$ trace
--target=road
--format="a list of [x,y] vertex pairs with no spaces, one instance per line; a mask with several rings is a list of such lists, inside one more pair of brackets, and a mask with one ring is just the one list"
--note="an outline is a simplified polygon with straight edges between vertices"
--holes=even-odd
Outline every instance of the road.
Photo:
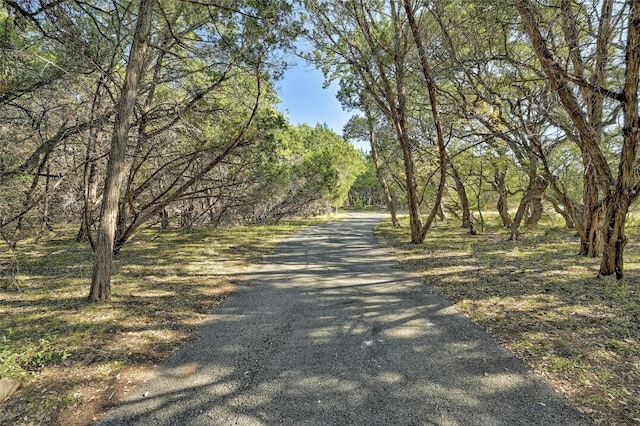
[[402,269],[376,241],[372,229],[383,218],[380,214],[351,214],[348,219],[305,229],[279,246],[222,306],[215,309],[213,317],[200,331],[197,339],[170,358],[151,379],[137,388],[98,424],[102,426],[113,425],[504,425],[584,425],[592,424],[557,396],[547,384],[534,376],[521,362],[474,325],[418,277]]

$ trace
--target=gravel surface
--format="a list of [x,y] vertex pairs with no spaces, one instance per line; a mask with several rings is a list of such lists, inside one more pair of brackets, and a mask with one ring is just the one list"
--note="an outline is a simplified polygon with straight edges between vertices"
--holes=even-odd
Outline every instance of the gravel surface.
[[202,328],[196,341],[177,352],[145,383],[129,392],[128,397],[104,418],[99,425],[392,425],[583,425],[591,424],[513,356],[458,312],[433,289],[416,276],[403,270],[375,240],[372,229],[385,216],[377,214],[352,214],[346,220],[309,228],[281,244],[223,305],[216,309],[210,322]]

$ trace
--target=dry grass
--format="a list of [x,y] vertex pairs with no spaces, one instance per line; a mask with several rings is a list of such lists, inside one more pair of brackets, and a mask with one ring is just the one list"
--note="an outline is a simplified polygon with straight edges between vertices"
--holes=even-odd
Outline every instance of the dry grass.
[[529,230],[518,243],[508,241],[508,232],[497,226],[489,226],[483,235],[470,236],[453,221],[438,224],[431,230],[423,245],[409,245],[407,222],[402,229],[393,229],[387,222],[378,229],[379,235],[412,270],[416,271],[498,341],[515,353],[540,375],[544,377],[579,409],[599,423],[609,425],[640,424],[640,248],[638,241],[640,230],[637,226],[627,228],[631,243],[627,246],[626,277],[623,283],[608,285],[597,279],[598,259],[577,257],[579,241],[570,230],[548,225],[535,230]]
[[[0,376],[20,379],[24,385],[17,395],[0,406],[0,425],[58,424],[91,425],[105,410],[190,337],[194,329],[207,319],[210,311],[232,291],[235,283],[280,240],[308,223],[297,223],[273,227],[255,227],[187,232],[148,230],[123,249],[116,262],[113,286],[114,297],[111,303],[93,304],[86,302],[92,256],[85,244],[72,243],[72,231],[53,234],[37,245],[27,240],[20,250],[19,292],[7,277],[0,277]],[[570,231],[549,227],[527,232],[517,245],[507,241],[508,232],[491,225],[483,235],[471,236],[452,222],[438,223],[421,246],[407,244],[407,227],[397,230],[386,224],[379,228],[380,235],[411,268],[419,272],[471,318],[553,384],[575,406],[603,424],[640,424],[640,397],[640,228],[630,227],[626,263],[627,277],[622,285],[605,285],[595,278],[599,260],[576,257],[577,241]],[[8,253],[0,251],[0,271],[9,271]]]
[[0,377],[8,377],[22,381],[22,389],[13,397],[0,405],[0,425],[58,424],[63,425],[86,425],[94,423],[106,409],[138,382],[144,379],[151,369],[189,339],[193,331],[207,319],[211,310],[233,291],[235,283],[282,239],[305,226],[321,220],[314,220],[273,226],[207,229],[190,232],[178,230],[147,230],[124,248],[116,259],[112,284],[113,298],[110,303],[90,303],[86,300],[90,278],[92,254],[86,244],[74,243],[72,229],[51,234],[38,244],[26,240],[20,247],[17,287],[9,275],[11,260],[8,253],[0,251],[0,286]]

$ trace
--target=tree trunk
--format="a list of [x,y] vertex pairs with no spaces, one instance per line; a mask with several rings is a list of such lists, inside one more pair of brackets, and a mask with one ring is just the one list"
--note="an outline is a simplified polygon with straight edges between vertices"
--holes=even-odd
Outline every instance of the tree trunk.
[[411,143],[406,132],[406,128],[400,131],[401,135],[400,142],[403,154],[403,159],[405,171],[405,179],[407,187],[407,201],[410,218],[411,236],[411,243],[418,244],[423,241],[421,234],[422,227],[418,193],[414,170],[415,168]]
[[604,240],[602,261],[600,265],[599,276],[606,279],[610,278],[617,281],[623,278],[624,265],[623,256],[624,251],[627,241],[625,234],[625,224],[630,202],[629,197],[621,196],[621,194],[614,194],[611,200],[604,202],[607,206],[605,217],[603,222],[606,226],[603,233]]
[[168,229],[170,224],[170,217],[168,212],[166,208],[162,208],[160,212],[159,213],[161,229]]
[[599,276],[606,278],[611,277],[619,280],[623,279],[624,270],[623,255],[627,239],[624,231],[627,214],[632,201],[638,197],[639,185],[634,185],[638,145],[640,141],[640,119],[638,115],[638,94],[640,71],[640,2],[632,1],[630,6],[629,19],[629,26],[627,32],[626,61],[626,69],[623,92],[624,123],[623,132],[623,143],[619,166],[617,183],[616,187],[610,187],[610,191],[604,202],[605,211],[603,239],[604,250],[599,272]]
[[131,162],[122,200],[119,206],[118,221],[116,236],[116,241],[126,233],[126,229],[129,223],[129,218],[134,215],[134,204],[138,195],[134,189],[134,183],[138,173],[146,158],[143,154],[148,137],[147,130],[149,119],[149,115],[154,99],[158,84],[161,78],[162,67],[166,53],[169,49],[169,43],[174,41],[172,37],[167,35],[153,67],[151,82],[148,89],[138,124],[137,135],[137,142]]
[[[89,241],[91,247],[95,249],[94,242],[91,235],[91,227],[95,220],[93,212],[98,202],[98,186],[96,183],[96,164],[91,152],[91,148],[87,147],[83,179],[84,190],[82,217],[81,225],[76,236],[76,242]],[[89,146],[95,146],[95,142],[89,141]]]
[[460,201],[462,212],[462,222],[461,227],[470,229],[472,226],[472,215],[469,201],[464,183],[461,178],[457,170],[449,158],[449,164],[452,172],[452,176],[454,180],[456,187],[456,191],[458,195]]
[[[357,8],[356,15],[357,25],[362,31],[362,36],[374,55],[368,59],[374,62],[376,73],[366,67],[358,67],[357,69],[367,92],[371,94],[374,101],[379,105],[391,124],[394,128],[403,155],[404,175],[404,182],[400,184],[406,191],[411,233],[411,243],[422,243],[421,232],[422,228],[413,154],[413,148],[409,133],[407,102],[405,76],[408,69],[405,61],[408,48],[408,41],[403,29],[403,23],[398,14],[396,1],[389,2],[389,9],[393,28],[392,46],[381,47],[378,38],[371,33],[370,28],[374,25],[367,2],[361,0],[353,3]],[[387,47],[392,52],[393,60],[393,68],[387,62]],[[392,71],[392,77],[388,74]]]
[[45,184],[45,188],[43,198],[43,203],[41,221],[41,231],[47,230],[48,231],[54,231],[50,223],[49,211],[50,199],[49,193],[50,189],[50,180],[51,174],[50,162],[47,162],[46,169]]
[[144,65],[144,59],[150,36],[154,0],[141,0],[134,36],[125,75],[125,82],[121,92],[116,111],[116,117],[107,167],[96,247],[89,299],[93,301],[101,301],[108,300],[111,296],[111,269],[114,247],[114,241],[117,223],[118,208],[121,189],[125,175],[125,154],[129,130]]
[[437,216],[440,221],[445,222],[447,219],[444,207],[442,202],[440,203],[439,204],[437,210]]
[[366,114],[369,130],[371,153],[374,166],[376,171],[376,175],[381,186],[385,197],[385,201],[391,217],[393,227],[399,227],[400,225],[398,221],[395,209],[389,188],[385,178],[382,174],[379,165],[379,159],[376,145],[374,128],[373,127],[372,119],[367,108]]
[[85,161],[83,169],[83,211],[81,224],[76,237],[77,242],[89,241],[91,248],[95,250],[95,244],[91,232],[91,228],[95,220],[94,214],[94,210],[98,203],[98,186],[96,180],[97,171],[96,156],[96,148],[98,141],[102,141],[104,133],[101,124],[94,124],[105,93],[104,74],[99,80],[95,91],[91,109],[91,117],[87,143],[86,142]]
[[[602,137],[604,101],[604,95],[593,88],[605,87],[609,67],[608,63],[612,29],[613,0],[605,0],[600,2],[601,8],[595,50],[596,62],[590,77],[590,85],[584,85],[580,89],[585,105],[585,114],[594,140],[599,141]],[[602,235],[601,210],[599,199],[598,177],[588,149],[582,148],[583,165],[585,170],[584,179],[583,202],[583,220],[581,236],[580,255],[595,257],[600,256]],[[563,21],[562,27],[569,49],[569,57],[571,61],[576,75],[585,79],[585,66],[579,40],[578,19],[574,12],[574,6],[572,0],[561,0],[560,5],[561,17]]]
[[427,52],[424,46],[415,20],[414,11],[409,0],[404,0],[404,8],[407,15],[407,19],[419,54],[421,66],[427,86],[432,116],[436,129],[437,142],[439,157],[440,176],[438,189],[432,210],[430,214],[425,221],[421,234],[421,241],[423,241],[430,227],[440,208],[445,189],[447,172],[447,157],[443,131],[440,119],[436,93],[436,88],[427,56]]
[[498,200],[496,206],[498,212],[502,220],[504,228],[511,228],[513,224],[513,221],[509,213],[508,208],[508,193],[506,187],[506,173],[495,168],[494,173],[494,177],[493,186],[498,194]]
[[[390,2],[392,18],[394,27],[394,47],[395,79],[397,98],[397,107],[392,108],[395,112],[394,122],[403,154],[403,160],[405,172],[405,179],[407,187],[407,200],[410,219],[411,235],[411,243],[418,244],[423,241],[422,232],[422,226],[419,202],[419,195],[417,189],[417,183],[415,177],[415,167],[413,155],[413,147],[409,135],[407,100],[405,84],[405,73],[406,65],[404,61],[404,56],[400,47],[403,42],[402,26],[395,6],[395,2]],[[393,103],[394,97],[392,93],[388,93],[387,98]]]
[[529,155],[528,170],[528,176],[529,182],[526,191],[521,200],[511,225],[511,235],[510,239],[513,241],[517,241],[519,237],[519,231],[523,218],[533,199],[542,197],[542,196],[548,185],[548,181],[542,177],[538,175],[538,157],[532,153]]
[[568,212],[566,206],[561,206],[559,201],[551,196],[545,195],[544,197],[545,201],[547,201],[551,204],[553,208],[556,213],[562,216],[565,221],[565,227],[568,229],[575,229],[575,224],[572,217]]
[[517,241],[520,235],[519,230],[527,208],[534,199],[540,199],[544,193],[548,186],[548,181],[541,176],[536,176],[530,183],[525,194],[522,199],[513,220],[510,239],[513,241]]
[[530,215],[526,220],[524,225],[528,228],[533,229],[537,228],[537,226],[542,217],[544,212],[544,208],[542,202],[542,195],[539,197],[534,197],[530,202],[529,206],[530,210]]
[[[594,168],[587,159],[583,160],[585,166],[583,194],[583,212],[581,241],[579,254],[583,256],[594,257],[599,257],[601,253],[602,230],[601,213],[601,208],[599,198],[599,190]],[[588,158],[588,154],[582,157]]]
[[580,236],[581,240],[585,239],[585,234],[583,226],[583,214],[580,207],[568,195],[564,187],[553,174],[549,166],[546,155],[539,141],[534,139],[533,144],[536,150],[536,154],[543,164],[545,174],[545,178],[549,181],[552,188],[558,197],[564,208],[563,210],[556,200],[550,197],[547,198],[552,204],[555,210],[565,218],[566,227],[571,229],[575,228]]
[[[530,0],[517,0],[516,3],[526,31],[530,36],[536,55],[541,62],[542,68],[579,135],[577,143],[582,152],[585,175],[583,199],[584,203],[584,216],[579,231],[581,238],[580,254],[584,255],[597,256],[600,245],[600,221],[599,190],[607,190],[610,205],[620,194],[612,194],[612,187],[625,191],[632,189],[629,184],[622,185],[621,167],[616,181],[601,145],[602,127],[602,105],[604,92],[591,89],[605,86],[610,38],[610,21],[613,2],[609,0],[601,2],[601,21],[598,27],[598,37],[596,48],[596,68],[590,84],[581,84],[583,98],[588,101],[587,112],[582,107],[584,102],[578,99],[567,78],[567,72],[555,60],[538,26],[539,13]],[[623,104],[625,115],[624,123],[627,130],[633,128],[633,123],[637,118],[638,53],[639,47],[637,41],[640,23],[636,22],[639,6],[637,1],[632,1],[630,10],[629,29],[627,33],[627,57],[624,94],[608,93],[609,97]],[[569,51],[576,72],[581,78],[582,64],[575,31],[571,26],[575,23],[570,2],[566,0],[562,4],[562,16],[564,20],[565,37],[571,45]],[[627,148],[636,150],[635,141]],[[609,211],[604,214],[613,220]],[[623,151],[627,145],[626,135]],[[603,238],[606,246],[608,236]],[[605,221],[606,227],[612,225]]]

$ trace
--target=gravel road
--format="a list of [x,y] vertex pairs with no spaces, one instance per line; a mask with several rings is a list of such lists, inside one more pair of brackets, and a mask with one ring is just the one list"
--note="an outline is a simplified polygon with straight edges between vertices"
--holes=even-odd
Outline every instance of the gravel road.
[[153,378],[133,390],[98,425],[493,425],[586,425],[591,423],[557,396],[546,383],[538,379],[518,360],[470,322],[421,279],[403,270],[375,240],[372,229],[385,216],[378,214],[352,214],[346,220],[309,228],[299,233],[279,246],[222,306],[215,309],[213,317],[199,332],[199,337],[158,368]]

